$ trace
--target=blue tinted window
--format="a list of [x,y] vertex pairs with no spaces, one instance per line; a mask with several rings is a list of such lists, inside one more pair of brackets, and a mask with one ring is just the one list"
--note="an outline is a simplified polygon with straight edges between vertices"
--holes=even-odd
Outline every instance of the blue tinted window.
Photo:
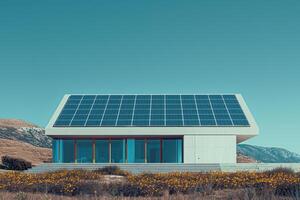
[[182,163],[182,140],[180,139],[163,139],[162,144],[162,162],[165,163]]
[[128,139],[127,142],[127,147],[128,163],[145,163],[145,140],[133,139]]
[[160,163],[161,160],[160,155],[160,140],[147,140],[147,163]]
[[108,163],[109,161],[109,140],[96,140],[95,143],[95,162],[98,163]]
[[55,163],[59,163],[60,161],[60,155],[59,157],[60,149],[60,140],[56,139],[53,139],[52,142],[52,161]]
[[92,140],[77,140],[76,143],[77,147],[76,150],[77,150],[76,154],[76,158],[78,163],[91,163],[93,162],[93,158],[92,151],[93,153],[92,147],[93,149]]
[[60,153],[61,161],[64,163],[73,163],[75,162],[74,155],[74,140],[62,140],[61,143],[61,149],[60,147],[61,151]]
[[111,140],[111,162],[114,163],[124,163],[125,161],[125,141],[124,139],[122,140]]

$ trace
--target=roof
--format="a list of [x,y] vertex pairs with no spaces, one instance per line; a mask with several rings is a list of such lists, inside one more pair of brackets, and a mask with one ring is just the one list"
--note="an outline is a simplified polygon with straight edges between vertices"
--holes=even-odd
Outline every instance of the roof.
[[46,134],[52,135],[48,130],[59,130],[66,133],[71,131],[75,134],[76,130],[83,130],[94,131],[108,130],[118,132],[123,129],[123,133],[131,134],[130,132],[138,129],[143,130],[152,129],[154,135],[159,130],[165,130],[169,129],[178,130],[198,130],[218,130],[224,129],[223,134],[231,129],[236,131],[241,130],[248,132],[252,129],[252,135],[257,134],[258,129],[253,117],[240,94],[186,94],[182,95],[178,94],[145,94],[141,95],[133,94],[91,94],[85,95],[76,94],[72,95],[65,95],[51,119],[46,129]]

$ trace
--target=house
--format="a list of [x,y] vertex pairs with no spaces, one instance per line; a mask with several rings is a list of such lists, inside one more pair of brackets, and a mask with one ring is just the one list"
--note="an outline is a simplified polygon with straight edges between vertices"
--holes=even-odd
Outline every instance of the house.
[[130,95],[108,95],[104,94],[90,95],[67,94],[63,97],[46,128],[46,134],[53,139],[53,162],[58,163],[236,163],[236,144],[258,135],[258,127],[243,98],[240,94],[183,94]]

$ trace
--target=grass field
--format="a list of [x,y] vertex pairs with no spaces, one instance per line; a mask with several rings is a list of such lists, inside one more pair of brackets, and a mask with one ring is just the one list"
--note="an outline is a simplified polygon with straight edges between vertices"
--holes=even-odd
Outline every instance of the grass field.
[[148,173],[134,175],[113,167],[110,167],[93,171],[76,170],[70,171],[61,171],[39,174],[30,174],[18,172],[4,172],[0,173],[0,197],[5,200],[10,199],[73,199],[162,199],[248,199],[300,199],[300,173],[294,173],[292,170],[283,168],[265,172],[246,172],[226,173],[222,172],[200,173],[191,173],[187,172],[183,173],[147,174]]

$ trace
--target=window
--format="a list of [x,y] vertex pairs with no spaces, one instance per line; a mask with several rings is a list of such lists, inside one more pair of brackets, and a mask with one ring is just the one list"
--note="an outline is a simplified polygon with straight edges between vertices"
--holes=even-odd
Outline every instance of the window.
[[55,163],[61,162],[59,160],[59,150],[60,140],[54,139],[52,141],[52,161]]
[[109,161],[109,140],[96,140],[95,143],[95,162],[98,163],[108,163]]
[[128,163],[144,163],[145,161],[145,140],[137,139],[128,139],[127,142],[127,151]]
[[163,139],[162,146],[162,153],[163,163],[182,163],[182,139]]
[[122,163],[126,162],[125,159],[125,139],[121,139],[123,140],[111,140],[111,162],[114,163]]
[[93,152],[92,148],[93,148],[92,140],[77,140],[76,142],[77,146],[76,151],[77,149],[76,155],[76,159],[78,163],[92,163],[93,161]]
[[147,140],[147,163],[160,163],[161,159],[160,158],[160,140]]
[[74,140],[62,140],[61,143],[61,161],[64,163],[74,163],[75,159],[74,161]]

